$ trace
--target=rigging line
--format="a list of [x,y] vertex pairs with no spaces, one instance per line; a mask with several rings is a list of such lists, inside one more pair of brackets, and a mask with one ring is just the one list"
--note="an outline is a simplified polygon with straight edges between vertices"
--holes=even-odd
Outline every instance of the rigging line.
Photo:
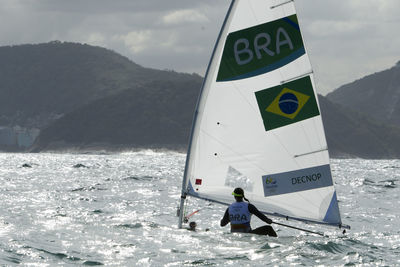
[[347,229],[351,229],[351,226],[349,225],[344,224],[340,223],[331,223],[322,221],[318,221],[311,219],[300,218],[298,217],[287,216],[283,214],[277,213],[275,213],[261,212],[267,215],[269,215],[286,219],[287,220],[293,220],[306,223],[310,223],[327,226],[342,228]]
[[284,80],[283,80],[280,82],[281,84],[282,85],[289,82],[305,77],[311,75],[309,74],[313,74],[313,70],[311,70],[309,71],[294,77]]
[[[338,227],[338,224],[327,223],[325,222],[308,219],[300,218],[289,216],[288,216],[278,213],[260,211],[264,214],[277,217],[284,218],[288,218],[291,220],[293,220],[301,222],[316,224],[321,225],[333,227]],[[205,196],[202,196],[194,194],[187,194],[189,195],[196,198],[201,199],[206,201],[223,205],[228,206],[231,204],[231,201],[224,202],[223,200],[219,201],[220,200],[211,199]],[[350,229],[350,226],[342,224],[342,228]]]
[[301,228],[296,227],[289,225],[276,222],[271,222],[274,224],[275,224],[286,227],[302,231],[309,233],[316,234],[324,237],[328,237],[330,236],[323,234],[325,233],[317,232]]
[[288,0],[288,1],[280,3],[281,4],[276,4],[276,5],[269,7],[272,9],[282,6],[289,3],[293,2],[295,0]]
[[[274,10],[275,8],[282,6],[286,4],[290,4],[289,3],[294,1],[292,0],[288,0],[290,1],[287,1],[283,3],[275,4],[277,5],[270,6],[270,10],[272,10],[274,11],[272,12],[276,12],[280,11],[281,15],[281,17],[285,17],[289,14],[287,13],[285,8],[281,8],[278,10]],[[277,2],[276,0],[275,3]],[[279,0],[278,1],[279,3]]]
[[199,209],[193,212],[188,215],[185,216],[186,219],[188,219],[192,216],[199,212],[201,210]]
[[294,156],[295,158],[304,156],[314,154],[325,151],[326,151],[329,149],[326,147],[318,150],[317,150],[301,154],[296,155]]

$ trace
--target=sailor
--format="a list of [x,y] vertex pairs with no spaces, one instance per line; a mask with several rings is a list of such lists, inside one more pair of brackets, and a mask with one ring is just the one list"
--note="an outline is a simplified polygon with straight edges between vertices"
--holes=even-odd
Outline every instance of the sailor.
[[193,221],[189,223],[189,228],[186,228],[191,231],[196,231],[196,226],[197,226],[196,222]]
[[[189,224],[189,227],[187,228],[186,229],[190,231],[203,231],[202,229],[195,228],[197,227],[197,223],[195,221],[191,221]],[[206,228],[204,231],[207,231],[205,232],[209,231],[209,228]]]
[[[257,228],[252,231],[250,223],[251,219],[251,215],[253,214],[268,224],[274,223],[267,217],[258,210],[254,205],[249,203],[248,199],[245,198],[244,194],[244,190],[241,188],[235,188],[232,194],[237,202],[232,203],[227,209],[220,223],[222,227],[226,225],[230,222],[231,226],[231,232],[252,233],[262,235],[267,235],[271,236],[276,237],[277,235],[273,228],[268,225]],[[243,199],[247,201],[248,202],[244,202]]]

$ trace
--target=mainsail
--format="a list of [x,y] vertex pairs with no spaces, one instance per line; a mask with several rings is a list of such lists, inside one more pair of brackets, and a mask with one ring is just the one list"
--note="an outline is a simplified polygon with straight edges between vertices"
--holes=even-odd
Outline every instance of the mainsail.
[[267,214],[287,218],[342,227],[348,227],[342,224],[335,190],[331,174],[328,150],[310,63],[302,38],[293,1],[277,0],[233,0],[225,20],[211,58],[198,102],[193,124],[182,187],[179,227],[182,227],[184,198],[191,196],[228,205],[232,202],[232,192],[235,187],[241,187],[245,190],[247,198],[261,211]]

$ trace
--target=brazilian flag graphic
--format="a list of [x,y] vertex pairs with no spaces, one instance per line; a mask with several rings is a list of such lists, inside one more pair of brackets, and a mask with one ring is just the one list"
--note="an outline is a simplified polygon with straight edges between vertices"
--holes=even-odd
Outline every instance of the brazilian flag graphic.
[[256,92],[255,93],[259,108],[264,124],[265,130],[267,131],[301,121],[316,116],[320,114],[312,86],[310,77],[308,76],[303,78],[286,83],[275,87],[269,88]]

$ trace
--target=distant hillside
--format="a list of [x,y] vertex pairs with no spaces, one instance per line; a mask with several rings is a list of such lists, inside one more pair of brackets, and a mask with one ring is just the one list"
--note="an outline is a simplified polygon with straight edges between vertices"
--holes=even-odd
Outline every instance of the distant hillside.
[[[115,149],[151,147],[181,149],[187,146],[194,109],[203,78],[195,74],[188,74],[144,68],[110,50],[93,46],[71,43],[50,42],[46,44],[0,47],[0,145],[0,149],[10,151],[40,151],[75,148],[82,149]],[[320,97],[320,105],[331,155],[335,157],[400,158],[400,128],[389,123],[398,123],[400,116],[399,64],[392,69],[368,76],[353,83],[342,87],[325,97]]]
[[[190,80],[185,80],[165,83],[155,82],[142,87],[138,90],[129,90],[113,96],[96,101],[63,117],[42,132],[34,147],[36,151],[57,149],[78,148],[84,149],[91,148],[153,147],[160,148],[164,147],[173,149],[186,148],[196,99],[201,82],[194,83]],[[319,96],[321,111],[331,156],[336,157],[389,158],[400,158],[400,128],[378,123],[364,115],[359,114],[331,102],[323,96]]]
[[62,115],[98,99],[141,85],[154,80],[175,79],[181,75],[177,73],[144,68],[134,63],[128,59],[110,50],[103,48],[80,44],[54,41],[49,43],[33,45],[24,45],[0,47],[0,125],[42,128]]
[[400,158],[400,127],[388,125],[374,120],[365,115],[355,112],[350,109],[331,102],[325,97],[319,95],[319,99],[329,150],[332,157],[350,157],[373,158]]
[[96,147],[150,147],[179,149],[186,148],[187,142],[189,138],[190,128],[198,93],[202,80],[199,76],[187,76],[175,81],[158,81],[149,83],[132,90],[127,90],[116,95],[93,102],[66,115],[58,120],[47,128],[43,130],[32,150],[55,149],[65,149],[69,147],[81,148]]
[[348,84],[342,86],[326,96],[331,101],[354,110],[365,114],[379,121],[382,121],[400,126],[400,60],[394,67],[368,76]]
[[145,68],[138,65],[126,58],[110,50],[83,44],[53,41],[49,43],[41,44],[32,44],[0,47],[0,149],[8,151],[22,151],[31,145],[33,140],[38,136],[38,132],[63,116],[97,100],[128,90],[135,90],[147,83],[157,81],[165,81],[187,79],[201,80],[200,76]]

